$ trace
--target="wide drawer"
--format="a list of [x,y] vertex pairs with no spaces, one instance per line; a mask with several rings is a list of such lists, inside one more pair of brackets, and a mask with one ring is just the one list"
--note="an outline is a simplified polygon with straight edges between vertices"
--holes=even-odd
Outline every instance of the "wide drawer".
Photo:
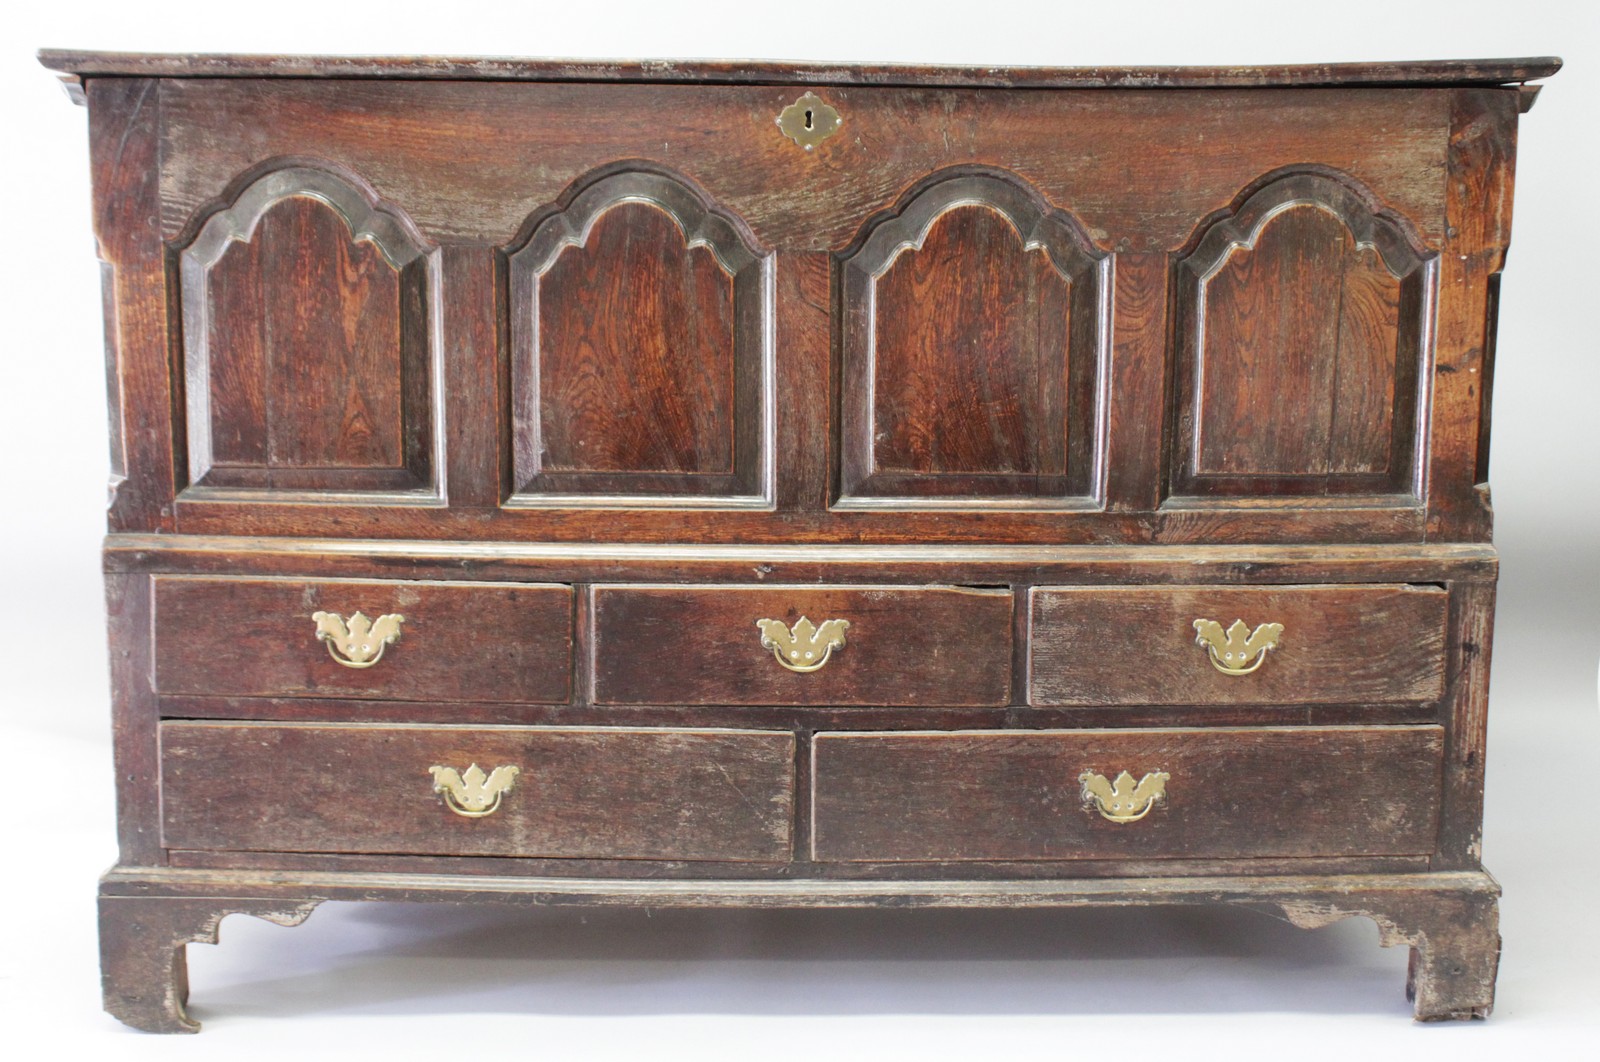
[[1350,586],[1041,587],[1031,592],[1030,704],[1038,706],[1166,704],[1422,703],[1439,699],[1444,685],[1448,592],[1436,587],[1393,584]]
[[164,576],[155,578],[155,684],[160,693],[232,696],[307,696],[418,700],[565,703],[571,686],[573,590],[566,586],[360,580],[338,581]]
[[1398,856],[1429,853],[1436,844],[1443,734],[1437,726],[818,734],[814,744],[813,851],[818,861],[916,861]]
[[762,587],[602,586],[594,590],[595,703],[623,704],[826,705],[920,705],[1001,706],[1010,700],[1013,597],[1009,591],[947,587]]
[[788,732],[623,728],[463,727],[170,722],[161,725],[163,844],[176,849],[686,860],[784,861],[790,857],[795,738]]

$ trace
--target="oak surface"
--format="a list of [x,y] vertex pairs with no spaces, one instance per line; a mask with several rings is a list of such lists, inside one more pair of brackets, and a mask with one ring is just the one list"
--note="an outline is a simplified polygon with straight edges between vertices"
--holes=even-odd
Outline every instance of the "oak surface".
[[[567,701],[571,684],[573,590],[566,586],[229,578],[163,577],[154,582],[154,684],[162,694],[184,694],[462,700],[550,703]],[[319,610],[334,613],[347,622],[357,610],[374,622],[387,613],[404,616],[400,636],[372,666],[358,670],[343,665],[317,637]]]
[[[1199,857],[1206,858],[1409,854],[1431,850],[1437,829],[1442,731],[1438,727],[1178,729],[866,734],[819,734],[814,742],[813,853],[817,860],[952,860]],[[1110,781],[1126,770],[1135,781],[1155,772],[1166,772],[1165,794],[1138,822],[1110,822],[1083,798],[1079,776],[1090,770]]]
[[[1389,703],[1433,701],[1444,692],[1448,594],[1437,586],[1096,588],[1038,587],[1032,591],[1031,693],[1033,705]],[[1216,622],[1225,630],[1240,620],[1251,633],[1264,624],[1281,623],[1283,630],[1252,674],[1226,675],[1212,665],[1208,648],[1197,643],[1196,619]]]
[[[708,730],[339,726],[249,723],[169,722],[162,725],[163,840],[172,848],[313,852],[356,852],[609,858],[782,861],[789,857],[794,739],[791,734]],[[434,788],[433,765],[465,773],[473,763],[487,773],[506,765],[521,769],[493,814],[471,819],[453,812]]]
[[[602,587],[593,590],[594,701],[599,704],[860,705],[997,706],[1009,703],[1013,596],[1007,591],[938,587]],[[763,644],[757,620],[773,619],[792,629],[803,617],[818,626],[829,620],[846,620],[845,642],[820,670],[800,674],[785,668]]]
[[[1554,59],[1174,69],[988,69],[820,64],[44,54],[89,107],[96,243],[103,261],[113,482],[106,543],[121,860],[101,886],[106,1007],[137,1028],[189,1032],[181,951],[234,911],[295,923],[323,899],[751,905],[1059,905],[1218,901],[1263,906],[1307,927],[1359,913],[1414,955],[1408,984],[1421,1020],[1485,1016],[1494,1000],[1498,892],[1482,869],[1481,825],[1496,562],[1487,477],[1499,277],[1509,241],[1517,126]],[[311,615],[407,616],[381,662],[355,670],[332,660]],[[1083,801],[1082,773],[1167,773],[1167,795],[1137,822],[1111,823]],[[1221,675],[1195,640],[1195,619],[1284,627],[1254,674]],[[523,768],[500,808],[478,819],[449,811],[428,767]],[[809,675],[786,670],[760,638],[801,619],[850,621],[843,645]],[[807,90],[842,116],[839,132],[806,150],[775,119]]]

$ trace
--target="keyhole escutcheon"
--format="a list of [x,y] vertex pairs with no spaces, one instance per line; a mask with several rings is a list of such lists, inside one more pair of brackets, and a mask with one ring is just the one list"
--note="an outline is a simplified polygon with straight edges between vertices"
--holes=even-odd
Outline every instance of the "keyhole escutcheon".
[[808,152],[839,130],[843,120],[836,108],[809,91],[783,109],[776,118],[776,123],[784,134]]

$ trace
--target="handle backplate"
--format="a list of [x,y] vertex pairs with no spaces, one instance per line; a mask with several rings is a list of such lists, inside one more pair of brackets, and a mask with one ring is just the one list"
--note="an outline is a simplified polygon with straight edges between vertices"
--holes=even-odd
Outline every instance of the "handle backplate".
[[453,812],[464,817],[475,818],[490,815],[498,809],[504,796],[511,791],[520,772],[517,766],[509,765],[497,766],[487,775],[475,762],[464,772],[459,772],[453,768],[437,765],[430,767],[429,771],[434,780],[433,791],[442,795],[447,806]]
[[778,619],[758,619],[755,624],[761,632],[760,642],[763,648],[771,650],[781,665],[794,672],[807,673],[819,670],[828,662],[834,650],[842,648],[845,644],[845,632],[850,626],[849,620],[829,619],[818,625],[803,616],[791,628]]
[[1144,818],[1158,801],[1164,800],[1166,783],[1170,776],[1165,772],[1148,773],[1136,781],[1130,773],[1124,770],[1112,781],[1093,771],[1084,771],[1079,777],[1084,802],[1095,808],[1104,818],[1117,823],[1132,823]]
[[326,644],[330,655],[338,664],[355,669],[363,669],[375,665],[382,657],[386,647],[400,638],[404,616],[399,614],[385,614],[372,621],[358,610],[347,620],[335,613],[319,611],[311,616],[316,625],[316,638]]
[[1268,651],[1277,646],[1284,629],[1282,623],[1269,623],[1258,625],[1253,631],[1239,618],[1225,632],[1219,622],[1206,619],[1197,619],[1192,622],[1196,633],[1196,644],[1207,649],[1210,662],[1221,673],[1232,676],[1248,675],[1258,669],[1265,660]]

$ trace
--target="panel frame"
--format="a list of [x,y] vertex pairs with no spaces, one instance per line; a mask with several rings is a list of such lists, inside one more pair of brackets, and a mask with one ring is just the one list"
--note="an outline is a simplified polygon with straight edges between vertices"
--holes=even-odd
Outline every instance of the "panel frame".
[[[575,180],[556,202],[531,215],[518,238],[501,251],[509,361],[503,413],[510,435],[510,484],[502,507],[509,509],[772,509],[776,499],[776,297],[774,255],[759,244],[746,225],[686,177],[660,165],[627,160],[602,167]],[[595,225],[614,207],[634,203],[648,205],[662,212],[683,234],[686,253],[704,247],[733,284],[734,469],[732,474],[545,472],[540,461],[540,283],[565,252],[584,249]]]
[[[401,209],[381,199],[359,176],[319,160],[274,159],[245,171],[232,183],[222,206],[198,213],[184,234],[168,245],[169,288],[176,291],[181,311],[175,326],[182,360],[173,378],[181,383],[184,426],[174,443],[182,449],[175,467],[188,473],[178,490],[179,498],[196,501],[444,506],[446,499],[443,340],[438,248],[421,235]],[[425,446],[387,476],[365,469],[262,470],[257,478],[215,463],[211,442],[210,274],[232,245],[251,241],[261,220],[278,204],[297,197],[319,201],[344,222],[352,244],[369,241],[396,272],[400,298],[402,434],[409,434],[408,419],[425,416]],[[406,307],[411,298],[420,302],[422,321],[406,320]],[[285,480],[284,485],[250,483],[253,478]],[[336,484],[325,489],[306,485],[318,479]]]
[[[1074,215],[1049,203],[1035,187],[1015,173],[993,167],[956,166],[938,170],[908,190],[891,209],[867,219],[853,244],[835,256],[833,289],[835,309],[832,484],[829,509],[836,511],[999,510],[1092,511],[1104,507],[1112,333],[1113,255],[1097,247]],[[1068,460],[1060,492],[1030,494],[1017,489],[1054,477],[997,473],[889,473],[876,468],[873,441],[875,435],[877,284],[907,251],[919,251],[948,211],[978,205],[999,214],[1018,232],[1024,253],[1041,252],[1068,286],[1071,314],[1067,336],[1067,378],[1063,383]],[[927,494],[912,489],[920,480],[949,479],[969,489]],[[1082,358],[1088,358],[1088,386],[1075,395],[1073,381]],[[1075,466],[1070,457],[1075,448],[1082,456]],[[1083,433],[1076,448],[1070,436]]]
[[[1439,309],[1439,251],[1428,248],[1407,218],[1387,208],[1356,178],[1325,166],[1295,166],[1267,173],[1245,189],[1230,208],[1199,223],[1185,250],[1173,257],[1170,293],[1169,387],[1162,508],[1231,508],[1270,505],[1316,508],[1407,508],[1421,511],[1427,494],[1426,467],[1430,433],[1430,394],[1434,357],[1434,335]],[[1208,286],[1239,250],[1254,250],[1272,221],[1285,210],[1305,206],[1321,209],[1341,221],[1358,249],[1372,249],[1399,285],[1394,411],[1390,434],[1390,468],[1382,473],[1327,473],[1235,475],[1199,471],[1198,463]]]

